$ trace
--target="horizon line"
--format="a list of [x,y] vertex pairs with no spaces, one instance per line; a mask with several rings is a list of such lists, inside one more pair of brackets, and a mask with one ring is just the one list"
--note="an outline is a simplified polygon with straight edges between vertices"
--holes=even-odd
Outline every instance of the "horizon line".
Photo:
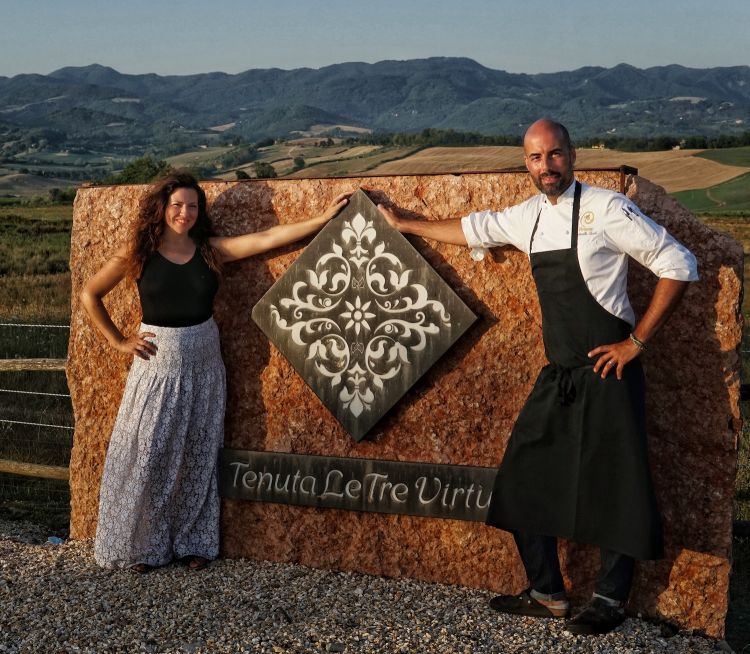
[[642,68],[626,62],[621,62],[612,66],[589,64],[570,69],[547,72],[513,72],[500,68],[494,68],[485,65],[473,58],[464,56],[444,56],[437,55],[428,57],[419,57],[407,59],[384,59],[373,62],[363,61],[346,61],[323,65],[318,67],[304,66],[285,68],[273,66],[267,67],[248,68],[234,73],[218,70],[213,70],[201,72],[177,73],[135,72],[137,73],[123,72],[112,66],[95,62],[82,65],[66,65],[58,67],[48,73],[28,72],[15,73],[10,75],[0,74],[0,78],[11,79],[21,76],[37,75],[46,77],[67,69],[83,69],[96,67],[110,70],[125,76],[134,76],[155,75],[159,77],[187,77],[201,75],[220,75],[233,76],[240,75],[253,71],[270,71],[277,70],[285,72],[292,72],[302,70],[309,70],[318,71],[338,66],[351,65],[359,65],[372,66],[389,63],[399,63],[442,60],[469,61],[488,70],[514,75],[526,75],[530,76],[551,75],[575,72],[588,68],[594,68],[604,70],[611,70],[622,67],[626,67],[645,71],[655,69],[676,67],[688,70],[702,70],[744,68],[750,67],[746,64],[740,64],[721,66],[711,66],[700,68],[677,63],[659,64]]

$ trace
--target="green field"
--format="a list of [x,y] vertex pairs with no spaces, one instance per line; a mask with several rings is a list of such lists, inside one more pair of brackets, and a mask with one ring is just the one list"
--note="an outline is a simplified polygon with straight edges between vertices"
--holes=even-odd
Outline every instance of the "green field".
[[707,188],[676,192],[672,194],[674,198],[694,213],[703,214],[729,215],[734,214],[750,214],[750,173],[747,173],[723,183]]
[[750,167],[750,146],[742,147],[706,150],[694,155],[727,165],[743,167]]
[[[712,215],[727,214],[750,215],[750,173],[746,173],[730,180],[707,188],[676,192],[672,195],[681,203],[695,213]],[[695,155],[707,159],[726,165],[741,167],[750,167],[750,146],[733,148],[706,150]]]

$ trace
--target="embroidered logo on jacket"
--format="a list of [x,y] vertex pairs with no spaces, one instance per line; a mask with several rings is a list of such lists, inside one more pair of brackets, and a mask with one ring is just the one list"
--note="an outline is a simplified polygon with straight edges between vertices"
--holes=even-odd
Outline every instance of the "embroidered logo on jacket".
[[590,235],[593,231],[591,226],[593,225],[595,218],[595,214],[591,211],[587,211],[580,215],[578,230],[578,235],[583,236]]
[[627,205],[621,208],[623,212],[628,219],[632,221],[638,217],[638,211],[635,207]]

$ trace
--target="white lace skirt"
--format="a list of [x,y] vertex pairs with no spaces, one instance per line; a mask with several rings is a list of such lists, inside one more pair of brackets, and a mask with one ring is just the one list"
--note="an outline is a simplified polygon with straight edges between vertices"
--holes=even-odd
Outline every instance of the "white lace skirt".
[[197,555],[210,559],[217,558],[219,545],[219,500],[216,471],[218,451],[222,445],[226,394],[225,371],[221,357],[217,326],[212,318],[202,324],[181,328],[168,328],[142,324],[139,331],[154,331],[158,353],[148,361],[136,357],[131,367],[107,453],[100,493],[99,513],[94,552],[97,563],[105,568],[127,567],[137,563],[159,566],[188,555]]

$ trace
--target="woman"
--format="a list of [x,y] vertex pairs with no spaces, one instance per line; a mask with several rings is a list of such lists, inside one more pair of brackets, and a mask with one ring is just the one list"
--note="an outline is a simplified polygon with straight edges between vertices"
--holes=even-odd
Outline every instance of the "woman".
[[[346,205],[348,194],[339,196],[320,216],[300,223],[276,226],[264,231],[232,237],[212,237],[204,193],[192,175],[177,170],[153,186],[142,202],[129,244],[123,247],[85,284],[80,300],[97,328],[115,350],[134,356],[107,454],[100,493],[99,517],[94,551],[97,562],[105,568],[124,567],[143,573],[179,558],[192,569],[200,569],[218,555],[219,502],[216,475],[217,452],[222,445],[225,401],[225,375],[212,308],[222,264],[286,245],[317,231]],[[109,317],[102,300],[125,276],[137,280],[143,316],[139,332],[124,336]]]

